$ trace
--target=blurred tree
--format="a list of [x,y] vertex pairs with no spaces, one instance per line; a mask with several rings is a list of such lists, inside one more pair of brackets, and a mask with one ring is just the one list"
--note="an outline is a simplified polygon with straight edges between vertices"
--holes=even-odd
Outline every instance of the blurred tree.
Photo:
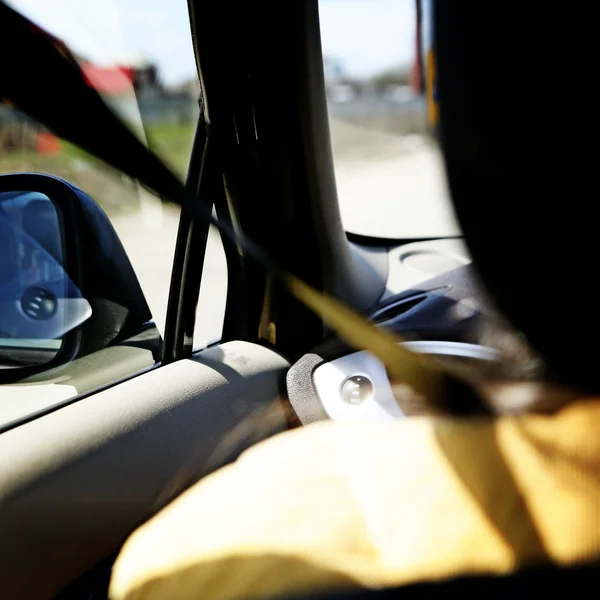
[[396,68],[388,69],[373,76],[369,79],[369,82],[377,92],[383,92],[387,90],[391,87],[400,86],[405,86],[410,84],[410,69],[406,67],[398,67]]

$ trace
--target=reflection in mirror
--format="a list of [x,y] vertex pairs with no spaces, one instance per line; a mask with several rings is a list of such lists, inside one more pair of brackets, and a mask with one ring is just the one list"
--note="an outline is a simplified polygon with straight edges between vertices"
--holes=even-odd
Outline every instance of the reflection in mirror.
[[86,321],[91,315],[91,307],[66,273],[62,229],[58,210],[46,195],[33,191],[10,191],[0,193],[0,368],[20,367],[45,364],[54,358],[60,349],[66,333]]

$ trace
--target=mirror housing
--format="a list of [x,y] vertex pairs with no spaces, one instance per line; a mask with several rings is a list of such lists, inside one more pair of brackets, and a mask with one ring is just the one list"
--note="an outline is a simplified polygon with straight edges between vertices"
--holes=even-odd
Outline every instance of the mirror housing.
[[159,359],[161,340],[138,280],[125,251],[108,217],[92,198],[72,184],[51,175],[26,173],[0,175],[0,235],[3,249],[0,261],[0,363],[0,383],[15,382],[40,371],[63,365],[75,359],[137,337]]

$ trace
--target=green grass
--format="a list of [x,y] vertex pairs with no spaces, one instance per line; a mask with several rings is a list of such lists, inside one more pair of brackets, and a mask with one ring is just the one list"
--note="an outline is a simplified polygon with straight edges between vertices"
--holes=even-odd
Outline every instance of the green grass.
[[[149,148],[154,152],[170,167],[183,178],[186,176],[194,138],[195,128],[194,123],[160,123],[146,126],[145,130],[146,140]],[[80,148],[67,142],[63,142],[64,154],[68,157],[88,161],[96,161],[96,159]]]
[[[0,153],[0,173],[23,172],[38,172],[51,174],[62,178],[78,186],[91,196],[110,214],[137,210],[139,206],[137,188],[122,174],[73,144],[61,141],[62,151],[55,155],[42,155],[32,151],[17,151]],[[146,134],[149,147],[157,154],[183,179],[187,172],[195,128],[194,123],[165,123],[152,125],[146,128]]]
[[193,142],[195,130],[195,125],[192,123],[165,123],[147,126],[146,131],[148,146],[157,154],[178,174],[183,178],[187,173]]

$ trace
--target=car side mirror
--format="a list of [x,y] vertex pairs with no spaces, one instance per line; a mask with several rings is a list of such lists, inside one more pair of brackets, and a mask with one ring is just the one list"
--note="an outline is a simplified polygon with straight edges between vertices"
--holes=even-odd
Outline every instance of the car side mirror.
[[10,174],[0,176],[0,382],[15,381],[33,373],[69,362],[74,359],[140,335],[144,331],[151,334],[142,337],[158,357],[161,338],[151,322],[151,314],[133,269],[122,245],[108,218],[92,198],[71,184],[53,176],[38,174]]
[[67,273],[68,250],[61,209],[47,194],[31,189],[0,191],[0,242],[2,246],[0,264],[0,364],[5,367],[26,366],[40,366],[50,362],[57,356],[68,333],[92,316],[92,308]]

